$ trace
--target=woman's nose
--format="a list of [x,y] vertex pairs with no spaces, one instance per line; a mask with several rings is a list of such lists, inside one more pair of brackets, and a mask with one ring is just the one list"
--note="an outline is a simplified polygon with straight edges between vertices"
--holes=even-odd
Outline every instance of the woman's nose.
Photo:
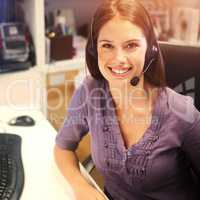
[[115,56],[115,60],[121,63],[122,63],[126,62],[127,56],[125,52],[121,49],[116,49]]

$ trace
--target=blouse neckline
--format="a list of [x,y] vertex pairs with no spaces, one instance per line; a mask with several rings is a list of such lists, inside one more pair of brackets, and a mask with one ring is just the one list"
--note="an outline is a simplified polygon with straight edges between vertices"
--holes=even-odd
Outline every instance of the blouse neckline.
[[113,126],[113,130],[115,130],[115,132],[113,131],[112,130],[110,134],[114,134],[113,138],[114,137],[117,137],[117,142],[118,148],[123,150],[124,152],[131,151],[135,151],[133,150],[138,148],[136,147],[141,147],[142,149],[142,146],[146,140],[151,139],[151,137],[154,141],[158,136],[157,132],[162,119],[161,104],[162,88],[158,88],[157,97],[154,103],[154,106],[152,110],[152,114],[151,121],[149,125],[141,137],[137,142],[133,144],[128,148],[126,148],[125,142],[122,135],[119,123],[117,117],[114,101],[110,91],[109,86],[107,81],[106,80],[104,85],[107,97],[106,99],[109,99],[111,108],[113,108],[108,112],[106,111],[110,110],[107,108],[105,109],[106,113],[105,111],[106,116],[108,115],[112,118]]

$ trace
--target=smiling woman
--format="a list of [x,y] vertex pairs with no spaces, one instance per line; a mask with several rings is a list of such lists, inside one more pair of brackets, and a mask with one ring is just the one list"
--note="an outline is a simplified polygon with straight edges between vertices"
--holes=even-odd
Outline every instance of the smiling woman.
[[161,52],[154,33],[152,24],[148,13],[142,5],[136,0],[109,0],[103,2],[97,10],[91,24],[91,29],[86,49],[86,60],[91,76],[86,77],[83,83],[75,92],[68,108],[68,115],[56,139],[55,155],[58,166],[63,174],[73,187],[77,200],[106,200],[103,196],[86,182],[79,172],[78,162],[75,151],[81,139],[90,131],[91,137],[91,154],[96,167],[105,179],[105,190],[110,200],[166,200],[173,199],[177,200],[200,199],[199,191],[192,178],[191,169],[200,177],[200,114],[193,104],[190,97],[181,95],[168,88],[165,84],[165,75]]
[[[105,24],[100,30],[98,39],[97,44],[98,58],[98,62],[99,70],[108,81],[112,84],[112,82],[117,82],[114,80],[120,81],[119,84],[123,81],[130,81],[133,76],[140,74],[143,69],[145,59],[145,55],[147,48],[147,43],[145,37],[141,28],[133,24],[129,21],[122,19],[117,16],[112,19]],[[119,31],[119,26],[122,31]]]
[[[150,83],[155,86],[165,86],[165,78],[163,61],[153,28],[151,20],[149,16],[146,11],[141,4],[136,1],[129,0],[123,1],[114,1],[105,1],[97,10],[94,16],[91,24],[91,28],[86,49],[86,60],[88,68],[92,76],[96,79],[105,79],[101,72],[101,65],[97,62],[99,61],[98,56],[101,58],[101,51],[97,53],[97,51],[101,49],[98,48],[100,39],[105,43],[103,46],[105,48],[112,48],[112,53],[117,53],[116,49],[120,48],[113,48],[123,44],[123,49],[128,53],[129,51],[129,57],[136,55],[131,52],[137,50],[136,54],[140,54],[141,49],[143,49],[143,55],[139,56],[145,61],[138,66],[134,66],[141,69],[138,71],[145,69],[148,65],[152,57],[152,49],[156,47],[158,51],[155,56],[155,60],[152,64],[150,69],[145,73],[144,78]],[[104,51],[104,55],[109,55],[108,51]],[[119,53],[118,56],[123,56],[123,54]],[[115,43],[116,38],[120,40]],[[108,29],[104,27],[108,25]],[[147,49],[145,51],[145,45]],[[103,33],[103,38],[101,38]],[[137,60],[137,55],[135,56]]]

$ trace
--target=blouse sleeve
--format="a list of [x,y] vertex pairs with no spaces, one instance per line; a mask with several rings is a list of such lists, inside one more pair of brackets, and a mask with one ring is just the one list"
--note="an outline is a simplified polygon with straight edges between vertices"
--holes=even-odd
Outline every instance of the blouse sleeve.
[[192,166],[194,170],[198,175],[200,178],[200,113],[193,105],[192,108],[190,111],[190,112],[194,113],[194,118],[193,123],[190,124],[189,128],[186,132],[184,136],[183,146],[182,144],[182,146],[184,151],[189,158],[192,164]]
[[89,130],[87,116],[87,102],[86,104],[87,98],[86,100],[87,94],[86,95],[87,91],[86,85],[82,84],[75,92],[73,95],[67,110],[67,114],[65,118],[64,122],[56,137],[56,143],[60,148],[75,151],[82,137],[87,134]]

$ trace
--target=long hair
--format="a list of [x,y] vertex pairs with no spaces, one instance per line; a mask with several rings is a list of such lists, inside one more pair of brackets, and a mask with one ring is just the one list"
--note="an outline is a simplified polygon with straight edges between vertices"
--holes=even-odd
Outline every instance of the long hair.
[[[95,13],[91,23],[90,31],[86,47],[86,61],[88,69],[90,73],[95,79],[100,80],[105,79],[101,73],[99,69],[98,63],[97,46],[97,40],[101,29],[106,23],[117,15],[121,17],[126,20],[127,20],[141,28],[144,34],[147,41],[147,49],[145,57],[145,63],[144,67],[145,67],[148,55],[152,52],[152,45],[156,45],[158,49],[158,54],[156,60],[149,69],[144,75],[144,79],[151,84],[158,87],[162,87],[166,85],[165,73],[164,66],[163,58],[155,35],[152,23],[150,16],[144,6],[136,0],[106,0],[99,6]],[[120,32],[120,26],[119,29]]]

